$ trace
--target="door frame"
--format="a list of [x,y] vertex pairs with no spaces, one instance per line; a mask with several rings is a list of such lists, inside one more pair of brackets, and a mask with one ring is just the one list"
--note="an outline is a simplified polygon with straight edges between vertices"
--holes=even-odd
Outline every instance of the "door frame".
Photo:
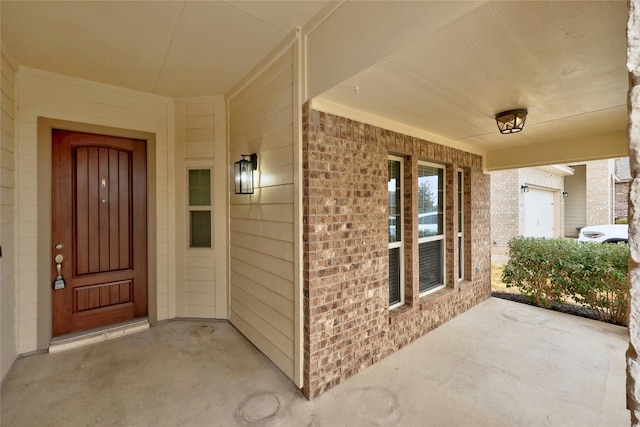
[[37,284],[38,303],[37,312],[37,346],[39,350],[48,348],[52,338],[52,290],[50,278],[51,265],[53,258],[51,238],[51,214],[52,130],[56,129],[144,140],[146,144],[147,182],[147,306],[148,318],[151,323],[157,321],[157,262],[156,255],[157,251],[156,232],[157,228],[156,217],[156,139],[153,133],[39,117],[38,122],[37,180],[38,184],[37,204],[38,218],[37,249],[38,247]]

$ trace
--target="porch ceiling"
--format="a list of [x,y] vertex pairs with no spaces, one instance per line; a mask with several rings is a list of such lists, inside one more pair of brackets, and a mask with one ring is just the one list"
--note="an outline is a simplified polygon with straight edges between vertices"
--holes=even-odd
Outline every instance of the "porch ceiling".
[[[628,75],[626,69],[626,28],[628,13],[626,2],[565,2],[561,1],[523,2],[504,1],[484,3],[435,30],[427,29],[411,43],[318,96],[322,103],[340,105],[398,122],[411,128],[427,131],[445,141],[452,141],[465,148],[486,154],[486,168],[496,169],[620,156],[627,153],[627,105]],[[518,134],[499,135],[494,117],[497,112],[526,107],[529,112],[524,130]]]
[[2,39],[21,64],[26,66],[170,97],[186,97],[225,94],[297,26],[304,24],[324,7],[326,1],[294,1],[290,2],[254,1],[2,1]]
[[[564,2],[387,2],[383,22],[373,20],[368,11],[381,8],[380,3],[355,2],[335,3],[329,12],[326,1],[300,2],[245,1],[33,2],[2,0],[2,40],[21,65],[172,97],[226,94],[296,26],[303,27],[320,14],[327,14],[311,36],[310,49],[326,46],[319,59],[310,51],[310,64],[323,63],[324,75],[310,75],[311,96],[321,105],[338,106],[370,118],[380,117],[390,123],[431,136],[434,140],[486,155],[486,168],[493,169],[575,161],[627,155],[627,99],[626,44],[627,2]],[[498,111],[526,107],[530,112],[523,133],[500,136],[493,117]]]

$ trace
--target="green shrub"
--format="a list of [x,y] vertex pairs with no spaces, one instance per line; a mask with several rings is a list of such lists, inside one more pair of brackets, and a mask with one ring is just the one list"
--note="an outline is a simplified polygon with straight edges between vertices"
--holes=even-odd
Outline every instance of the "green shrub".
[[629,285],[627,280],[629,251],[627,244],[613,244],[581,243],[574,240],[517,237],[508,242],[510,259],[503,272],[503,280],[508,287],[517,287],[531,302],[542,307],[548,307],[552,302],[563,303],[571,299],[583,306],[595,310],[603,321],[620,324],[628,324],[629,292]]
[[628,218],[626,217],[622,217],[624,218],[618,218],[615,222],[615,224],[628,224]]

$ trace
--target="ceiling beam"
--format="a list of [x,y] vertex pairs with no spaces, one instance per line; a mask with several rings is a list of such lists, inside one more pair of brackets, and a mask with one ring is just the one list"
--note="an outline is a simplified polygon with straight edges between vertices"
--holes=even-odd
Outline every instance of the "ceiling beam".
[[572,139],[536,144],[530,144],[525,146],[489,151],[486,156],[485,163],[485,169],[489,171],[556,164],[562,164],[603,159],[624,157],[628,156],[629,145],[628,140],[628,133],[625,129],[624,130]]

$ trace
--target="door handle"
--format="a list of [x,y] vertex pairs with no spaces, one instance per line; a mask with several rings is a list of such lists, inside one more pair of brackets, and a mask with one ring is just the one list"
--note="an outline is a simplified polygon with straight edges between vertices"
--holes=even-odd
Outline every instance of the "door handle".
[[57,275],[53,285],[55,291],[56,290],[64,289],[66,285],[63,277],[61,273],[61,269],[63,260],[64,260],[64,256],[63,255],[59,253],[54,258],[54,260],[56,264]]

